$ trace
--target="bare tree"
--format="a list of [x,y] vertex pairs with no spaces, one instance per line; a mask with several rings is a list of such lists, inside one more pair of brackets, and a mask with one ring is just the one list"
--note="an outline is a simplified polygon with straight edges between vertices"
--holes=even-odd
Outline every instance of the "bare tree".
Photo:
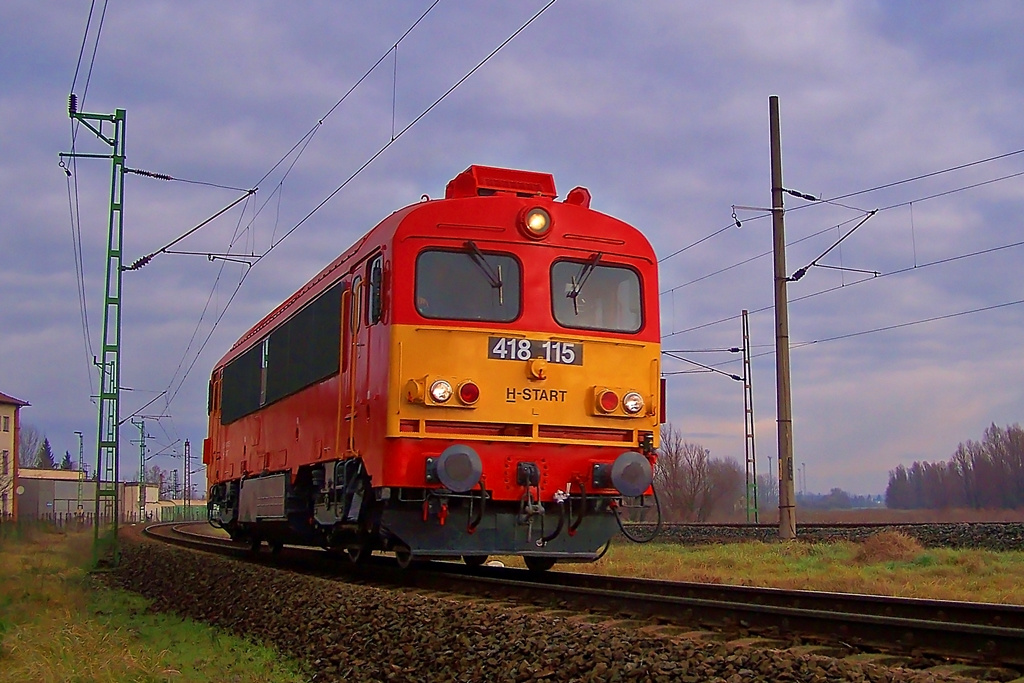
[[1,523],[10,512],[12,505],[11,500],[14,494],[13,488],[14,478],[14,468],[13,455],[7,451],[3,451],[0,455],[0,499],[4,502],[0,507],[0,521]]
[[697,512],[697,521],[706,521],[716,515],[730,515],[735,512],[740,500],[743,496],[745,483],[745,473],[739,466],[737,462],[731,459],[709,458],[707,465],[707,484],[702,494]]
[[773,507],[777,507],[779,502],[779,483],[776,475],[773,473],[769,474],[762,474],[757,477],[758,507],[763,511]]
[[681,433],[669,423],[662,427],[661,446],[654,479],[661,503],[664,519],[669,522],[706,521],[714,514],[732,512],[735,503],[742,496],[745,477],[738,464],[733,460],[712,458],[708,449],[699,444],[686,441]]
[[30,424],[22,422],[19,426],[18,444],[19,454],[19,467],[35,467],[38,451],[44,439],[43,434],[34,426]]

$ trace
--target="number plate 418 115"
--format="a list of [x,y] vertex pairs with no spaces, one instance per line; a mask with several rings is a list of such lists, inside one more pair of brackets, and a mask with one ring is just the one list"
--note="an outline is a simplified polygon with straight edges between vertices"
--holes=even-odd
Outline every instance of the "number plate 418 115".
[[488,359],[495,359],[521,361],[527,361],[533,358],[541,358],[551,363],[575,365],[583,365],[583,344],[579,343],[535,340],[511,337],[497,337],[491,336],[488,342]]

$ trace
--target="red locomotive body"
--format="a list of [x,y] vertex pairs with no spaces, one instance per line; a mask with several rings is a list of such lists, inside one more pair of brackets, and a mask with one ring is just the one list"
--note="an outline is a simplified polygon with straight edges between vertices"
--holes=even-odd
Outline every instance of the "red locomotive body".
[[402,564],[415,557],[461,556],[473,564],[492,554],[522,554],[531,568],[545,569],[557,561],[592,561],[615,531],[619,504],[649,492],[662,408],[656,259],[648,242],[636,228],[589,208],[590,193],[578,187],[559,203],[551,175],[473,166],[449,183],[445,199],[424,201],[391,214],[247,333],[214,368],[210,384],[209,433],[203,448],[210,481],[210,522],[256,544],[308,543],[343,549],[355,560],[374,550],[394,551]]

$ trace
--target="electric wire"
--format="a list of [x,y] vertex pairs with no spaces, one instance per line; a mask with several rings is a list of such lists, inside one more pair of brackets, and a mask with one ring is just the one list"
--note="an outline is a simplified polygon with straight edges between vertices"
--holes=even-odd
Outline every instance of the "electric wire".
[[[342,183],[318,204],[304,217],[277,240],[272,242],[267,250],[256,258],[244,272],[237,285],[212,326],[202,344],[174,390],[169,394],[166,403],[168,408],[181,389],[244,282],[256,264],[260,262],[343,189],[385,151],[433,110],[462,84],[487,63],[522,32],[547,11],[558,0],[551,0],[456,82],[436,100],[396,134]],[[323,123],[323,119],[335,110],[356,86],[352,87],[328,112],[307,135],[292,147],[292,152],[305,140],[307,145],[316,129]],[[402,37],[404,38],[440,0],[436,0]],[[271,171],[264,175],[260,183],[270,175]],[[273,168],[284,162],[285,156]],[[386,57],[387,52],[378,63]]]
[[[84,263],[81,234],[80,207],[77,173],[77,159],[74,155],[78,126],[78,120],[72,119],[70,128],[71,136],[71,166],[74,171],[64,167],[68,179],[69,205],[75,266],[81,319],[86,353],[86,371],[91,395],[95,393],[91,361],[95,356],[91,340],[91,333],[88,317],[88,308],[85,284]],[[95,0],[91,1],[70,92],[74,92],[79,77],[95,9]],[[104,23],[108,0],[105,0],[96,34],[82,97],[84,103],[89,87]]]
[[[958,165],[908,178],[829,198],[816,198],[815,204],[809,204],[787,209],[789,212],[813,206],[817,203],[822,203],[834,205],[867,214],[867,210],[861,209],[840,203],[839,200],[861,195],[925,179],[995,161],[1000,160],[1024,153],[1024,148],[1013,151]],[[658,260],[659,264],[672,258],[703,242],[708,240],[724,232],[729,228],[734,226],[739,227],[738,222],[734,218],[734,222],[714,231],[701,239]],[[771,216],[770,212],[745,219],[745,222],[762,219]],[[904,204],[898,204],[887,208],[893,208]],[[794,192],[786,190],[791,194]]]
[[241,192],[250,192],[250,189],[231,186],[204,181],[189,179],[178,178],[166,174],[148,171],[147,170],[124,167],[124,172],[150,178],[168,181],[177,182],[230,190]]
[[[227,260],[222,260],[220,267],[203,309],[184,352],[168,384],[167,389],[169,397],[166,403],[168,410],[172,400],[177,395],[219,323],[226,312],[228,306],[240,288],[250,270],[251,266],[246,268],[227,303],[221,311],[206,337],[196,352],[188,368],[178,382],[178,375],[200,330],[214,295],[218,289],[220,281],[227,265]],[[244,212],[244,208],[236,224],[234,233],[228,247],[229,252],[234,246],[240,234],[240,227]],[[177,387],[171,390],[177,380]]]
[[[275,194],[283,190],[283,184],[315,135],[324,123],[375,70],[390,55],[393,50],[397,52],[397,48],[426,17],[441,0],[435,0],[432,4],[414,21],[390,48],[381,55],[378,59],[318,120],[269,170],[255,183],[254,188],[259,186],[298,149],[299,150],[278,183],[275,189],[253,215],[252,220],[256,219]],[[277,225],[275,220],[275,227],[272,235],[271,244],[276,233]]]
[[90,7],[83,36],[77,63],[72,83],[69,92],[74,92],[78,77],[81,67],[87,41],[92,18],[95,7],[95,0],[91,0]]
[[[109,0],[105,0],[101,11],[89,66],[87,73],[82,95],[80,101],[81,105],[84,107],[90,85],[104,23]],[[85,34],[88,35],[88,30],[92,15],[93,10],[91,6]],[[78,68],[76,68],[76,73],[75,80],[77,81]]]
[[[810,346],[844,340],[855,337],[868,335],[930,323],[1009,307],[1024,304],[1024,299],[1010,301],[926,318],[919,319],[818,339],[792,343],[789,349],[794,350]],[[714,372],[730,375],[716,368],[739,362],[739,359],[730,359],[714,365],[703,366],[690,360],[666,353],[673,358],[706,368],[702,370],[666,371],[661,374],[667,376]],[[771,347],[769,350],[751,355],[751,359],[771,356],[775,355],[774,345],[762,345]]]
[[869,193],[928,178],[998,160],[1024,153],[1024,149],[1019,149],[1013,151],[947,168],[901,180],[880,185],[874,187],[845,194],[830,198],[828,201],[834,201]]
[[808,346],[841,340],[864,335],[894,330],[973,314],[995,310],[1017,305],[1024,304],[1024,299],[1016,300],[947,314],[870,329],[836,336],[793,344],[791,348],[796,349]]
[[[271,244],[274,244],[280,213],[280,202],[285,181],[325,121],[387,57],[415,29],[441,0],[435,1],[410,25],[389,50],[384,53],[318,120],[316,124],[299,139],[252,187],[258,187],[298,150],[272,192],[253,213],[248,225],[241,231],[241,235],[252,236],[254,222],[273,197],[277,197],[277,215],[274,222],[275,226],[271,236]],[[247,262],[247,268],[208,332],[179,381],[178,376],[209,310],[210,303],[220,284],[227,258],[222,258],[222,263],[203,309],[184,352],[168,385],[168,397],[166,404],[168,409],[179,392],[248,275],[255,261]],[[235,232],[226,252],[230,253],[240,236],[239,225],[236,224]],[[165,253],[175,243],[202,226],[198,226],[162,249]]]
[[[736,268],[751,262],[771,255],[773,252],[768,250],[721,269],[706,274],[663,291],[659,292],[659,296],[671,293],[683,288]],[[821,235],[843,225],[858,219],[852,218],[837,225],[833,225],[806,236],[787,243],[787,247],[792,246]]]
[[306,215],[293,226],[276,242],[271,244],[268,250],[258,258],[254,265],[270,253],[282,242],[299,228],[342,190],[385,151],[426,116],[460,86],[553,5],[558,0],[551,0],[543,7],[454,84],[442,95],[396,134],[376,152],[372,155],[343,182],[329,194]]
[[[929,200],[943,197],[999,182],[1024,176],[1024,171],[1022,171],[975,183],[905,201],[895,203],[876,209],[872,215],[886,211],[907,206]],[[767,251],[734,264],[660,292],[659,296],[670,293],[682,288],[709,278],[771,254],[771,251]],[[666,338],[712,325],[737,319],[740,316],[736,315],[678,331],[674,331],[661,338]],[[800,239],[787,243],[787,247],[817,236],[832,229],[861,218],[857,217],[843,222],[836,226],[831,226]],[[970,164],[966,164],[955,168],[960,168],[1013,155],[1020,152],[1013,152]],[[885,276],[885,273],[874,277],[856,281],[843,286],[848,286],[872,279]],[[919,177],[929,177],[941,172],[931,173]],[[839,286],[822,291],[832,291],[843,287]],[[772,308],[770,307],[750,311],[759,312]],[[900,270],[895,272],[905,272],[914,268]],[[953,169],[947,169],[943,173]],[[933,263],[925,265],[936,265]],[[867,271],[873,273],[876,271]]]
[[[921,264],[914,265],[856,280],[852,282],[827,288],[800,296],[788,299],[787,304],[796,303],[842,289],[849,288],[866,282],[870,282],[891,276],[903,274],[913,271],[997,252],[1012,248],[1024,246],[1024,240],[1006,244],[971,252],[957,255]],[[741,315],[737,314],[691,327],[683,330],[675,331],[662,335],[663,340],[671,337],[739,319]],[[759,308],[748,310],[751,315],[773,310],[774,305],[767,305]]]
[[83,349],[86,354],[86,370],[91,396],[93,392],[93,374],[91,370],[91,361],[93,354],[89,329],[82,256],[81,249],[80,232],[76,230],[76,216],[71,177],[67,177],[67,187],[73,250],[74,254],[76,277],[76,285],[80,317],[80,323],[83,340]]

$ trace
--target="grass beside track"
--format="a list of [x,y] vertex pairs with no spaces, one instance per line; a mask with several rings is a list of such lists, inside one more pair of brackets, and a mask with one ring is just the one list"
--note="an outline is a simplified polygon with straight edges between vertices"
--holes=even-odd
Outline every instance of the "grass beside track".
[[269,648],[255,645],[202,624],[148,611],[148,601],[134,594],[100,587],[89,577],[92,532],[65,534],[22,528],[16,536],[0,537],[0,683],[29,681],[160,682],[218,681],[287,683],[308,680],[298,665]]
[[[747,542],[697,546],[652,543],[645,546],[616,541],[604,558],[595,563],[557,565],[558,570],[669,580],[872,594],[878,595],[1013,604],[1024,604],[1024,551],[1010,552],[924,548],[914,539],[899,532],[883,531],[862,543],[845,542],[811,543],[797,541],[786,543]],[[523,566],[520,558],[499,558],[510,566]]]

